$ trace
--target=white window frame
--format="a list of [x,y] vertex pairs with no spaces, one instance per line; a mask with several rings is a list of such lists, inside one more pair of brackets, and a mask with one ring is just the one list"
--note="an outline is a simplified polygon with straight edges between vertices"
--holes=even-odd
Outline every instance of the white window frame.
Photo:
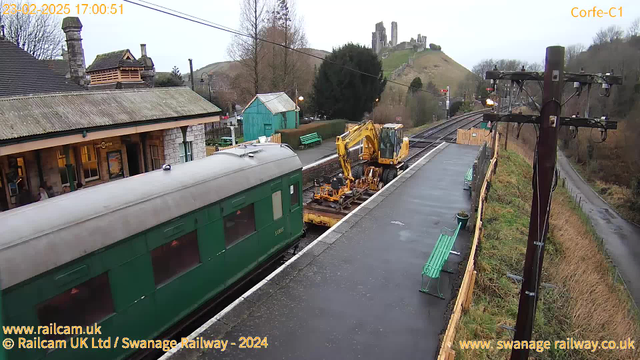
[[283,214],[282,197],[282,193],[280,190],[273,193],[272,194],[273,219],[274,221],[279,219],[282,218]]
[[[186,142],[181,142],[179,148],[180,146],[180,162],[183,163],[187,161],[191,161],[193,160],[192,149],[192,144],[191,140]],[[185,145],[186,147],[186,152],[187,160],[185,160]]]
[[[100,178],[100,174],[98,157],[98,153],[94,146],[92,145],[85,145],[81,147],[81,156],[82,160],[83,170],[84,172],[84,167],[85,163],[95,162],[96,164],[96,168],[97,174],[98,175],[87,178],[85,177],[84,181],[88,181],[99,180]],[[84,153],[85,148],[87,149],[87,153],[89,153],[89,148],[90,148],[93,147],[94,151],[94,156],[95,156],[94,160],[90,161],[84,161]]]

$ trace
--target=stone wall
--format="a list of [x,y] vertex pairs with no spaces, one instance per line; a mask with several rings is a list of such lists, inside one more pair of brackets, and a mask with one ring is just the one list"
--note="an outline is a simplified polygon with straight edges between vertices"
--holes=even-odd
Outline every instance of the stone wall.
[[[172,164],[176,164],[180,163],[180,145],[183,141],[183,136],[180,128],[175,128],[173,129],[164,130],[164,151],[165,163]],[[205,135],[204,124],[189,126],[187,132],[187,141],[192,142],[192,154],[193,160],[201,159],[206,156]]]

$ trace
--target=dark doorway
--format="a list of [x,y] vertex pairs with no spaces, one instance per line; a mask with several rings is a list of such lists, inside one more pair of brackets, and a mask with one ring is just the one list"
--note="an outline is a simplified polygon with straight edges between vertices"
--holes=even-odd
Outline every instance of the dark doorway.
[[8,203],[6,195],[6,191],[2,172],[0,169],[0,212],[4,211],[9,209]]
[[127,156],[129,176],[133,176],[137,175],[141,173],[140,166],[140,151],[139,144],[135,143],[126,145]]

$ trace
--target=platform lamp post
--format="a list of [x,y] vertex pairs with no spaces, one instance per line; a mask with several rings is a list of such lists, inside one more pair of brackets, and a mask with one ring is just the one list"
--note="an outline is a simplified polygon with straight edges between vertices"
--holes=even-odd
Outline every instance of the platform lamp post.
[[379,102],[379,98],[376,98],[374,102],[373,103],[372,107],[371,116],[372,119],[375,123],[375,119],[374,112],[376,106]]
[[204,84],[204,81],[203,76],[206,74],[208,78],[207,82],[208,88],[209,100],[210,104],[212,101],[211,86],[211,82],[213,75],[209,73],[204,72],[201,74],[201,78],[200,80],[201,84]]
[[299,119],[299,115],[300,111],[299,110],[298,103],[304,101],[304,97],[302,96],[297,96],[297,88],[296,91],[296,122],[295,126],[297,129],[300,123]]

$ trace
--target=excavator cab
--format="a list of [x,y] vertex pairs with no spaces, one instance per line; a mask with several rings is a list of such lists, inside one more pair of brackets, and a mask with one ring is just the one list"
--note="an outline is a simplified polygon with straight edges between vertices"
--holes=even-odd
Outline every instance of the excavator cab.
[[380,159],[387,159],[392,160],[399,155],[402,147],[403,142],[402,131],[402,124],[385,124],[380,130],[380,143],[379,147],[380,151]]

